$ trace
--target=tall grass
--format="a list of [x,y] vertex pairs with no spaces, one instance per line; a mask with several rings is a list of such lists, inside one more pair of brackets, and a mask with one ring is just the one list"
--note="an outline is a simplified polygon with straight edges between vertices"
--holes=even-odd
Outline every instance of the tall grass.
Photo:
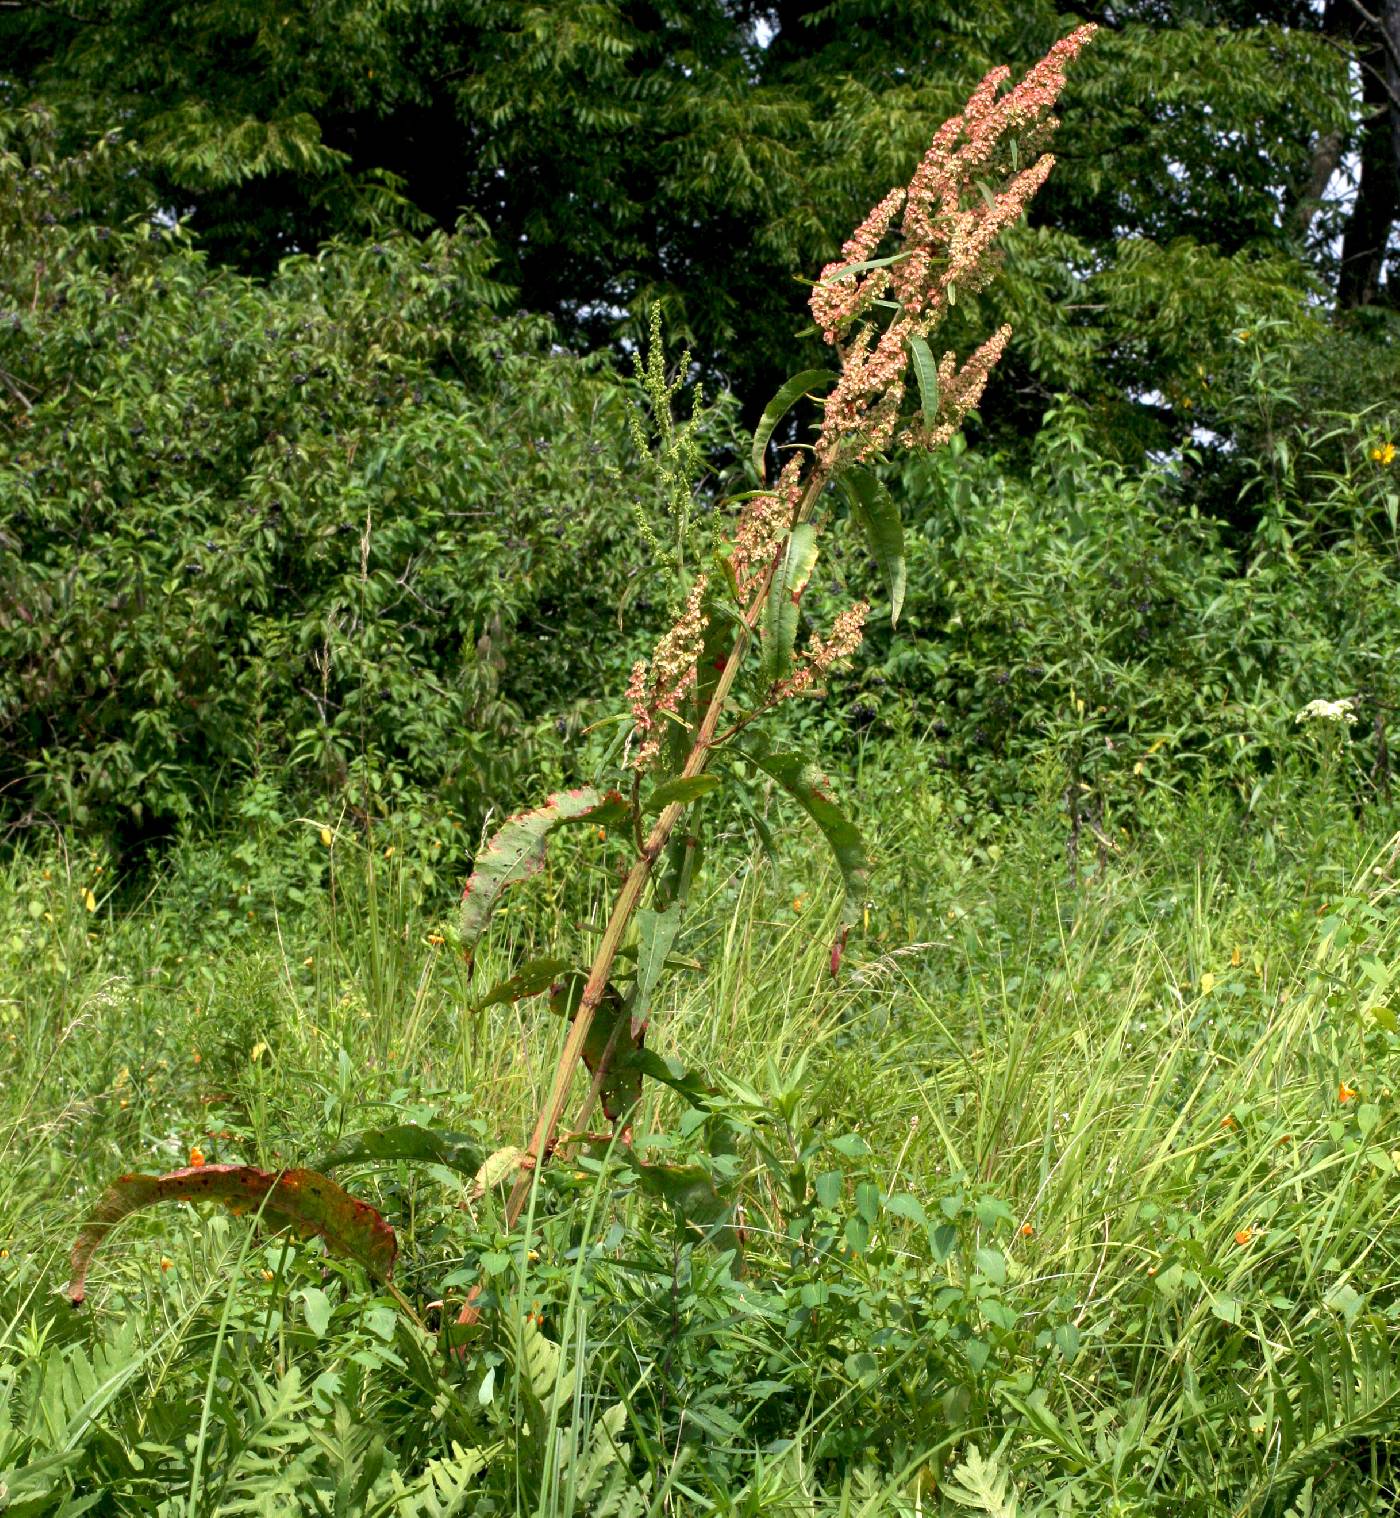
[[[946,819],[931,783],[906,785],[882,823],[886,877],[841,981],[828,974],[820,892],[802,897],[762,857],[719,856],[708,871],[680,951],[701,963],[654,1012],[650,1045],[707,1073],[725,1142],[669,1095],[648,1098],[633,1131],[650,1157],[704,1164],[744,1207],[747,1274],[687,1236],[598,1148],[536,1192],[529,1254],[500,1234],[500,1195],[473,1198],[452,1174],[379,1168],[348,1181],[401,1224],[400,1287],[421,1314],[486,1271],[504,1306],[501,1340],[451,1357],[311,1245],[264,1237],[224,1215],[131,1221],[100,1260],[81,1316],[55,1295],[82,1211],[115,1167],[169,1168],[189,1151],[274,1164],[374,1122],[430,1119],[469,1132],[524,1135],[564,1029],[533,1001],[472,1011],[463,972],[412,895],[413,840],[334,841],[334,891],[236,946],[197,941],[174,894],[87,910],[93,863],[37,850],[11,862],[4,890],[0,1034],[8,1064],[0,1114],[0,1510],[17,1513],[914,1513],[1325,1514],[1392,1512],[1400,1372],[1395,1351],[1398,1140],[1392,1099],[1395,848],[1380,826],[1318,795],[1296,803],[1266,851],[1223,796],[1204,793],[1167,804],[1095,874],[1071,883],[1060,818],[1049,807],[974,838]],[[537,881],[500,959],[597,918],[564,871]]]

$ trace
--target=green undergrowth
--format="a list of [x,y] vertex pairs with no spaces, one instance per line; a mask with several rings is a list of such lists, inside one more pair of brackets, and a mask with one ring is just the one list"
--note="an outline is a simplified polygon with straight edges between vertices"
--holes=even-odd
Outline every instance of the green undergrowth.
[[[432,1120],[486,1152],[523,1141],[564,1026],[534,1000],[474,1010],[472,993],[561,929],[586,942],[604,903],[572,897],[567,859],[513,899],[473,982],[437,929],[451,896],[418,890],[431,840],[334,832],[302,905],[235,938],[192,924],[176,878],[116,912],[100,859],[34,843],[8,863],[0,920],[0,1513],[643,1514],[653,1513],[1354,1514],[1393,1512],[1400,1390],[1394,965],[1397,847],[1387,815],[1355,812],[1301,773],[1245,805],[1223,788],[1158,799],[1115,836],[1075,842],[1053,789],[1018,817],[975,822],[915,753],[869,758],[856,781],[876,819],[872,905],[832,979],[833,894],[739,846],[712,856],[678,952],[702,968],[680,973],[654,1011],[647,1046],[697,1072],[711,1090],[698,1110],[655,1085],[630,1123],[634,1150],[736,1203],[745,1261],[688,1233],[615,1142],[574,1149],[539,1181],[527,1245],[499,1233],[500,1197],[448,1169],[383,1165],[336,1172],[396,1226],[401,1252],[394,1282],[426,1330],[354,1267],[230,1217],[183,1207],[133,1218],[98,1256],[80,1313],[59,1296],[78,1223],[112,1175],[209,1160],[304,1164],[357,1129]],[[445,1354],[434,1302],[457,1300],[485,1282],[488,1326]]]

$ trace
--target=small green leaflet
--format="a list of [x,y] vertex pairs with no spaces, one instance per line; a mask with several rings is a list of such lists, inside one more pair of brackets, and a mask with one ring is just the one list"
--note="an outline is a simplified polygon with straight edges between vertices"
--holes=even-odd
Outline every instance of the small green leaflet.
[[[937,367],[926,340],[917,334],[907,339],[920,394],[924,425],[931,428],[936,424],[940,403],[940,390]],[[950,305],[955,301],[955,289],[949,286]]]
[[681,923],[682,905],[676,901],[663,912],[643,908],[637,912],[638,941],[637,972],[630,1010],[634,1026],[644,1023],[648,1015],[651,997],[669,957]]
[[764,459],[767,445],[777,425],[796,401],[810,390],[836,377],[833,372],[823,369],[813,369],[800,372],[787,380],[766,407],[755,430],[751,455],[754,470],[761,481],[765,479]]
[[463,951],[470,954],[506,889],[539,872],[545,863],[549,836],[560,826],[585,821],[601,823],[625,815],[626,806],[618,792],[600,792],[592,787],[580,787],[549,796],[542,807],[516,814],[507,820],[476,858],[473,871],[464,888],[460,912],[460,938]]
[[837,481],[845,496],[852,518],[859,527],[886,583],[891,602],[891,626],[897,625],[905,596],[907,581],[903,528],[896,503],[877,476],[865,470],[851,469],[839,476]]
[[827,288],[838,288],[847,276],[887,267],[905,261],[912,255],[909,251],[880,258],[866,260],[842,266],[825,279],[812,282]]
[[398,1246],[392,1229],[376,1210],[352,1197],[324,1175],[311,1170],[294,1169],[274,1174],[245,1165],[208,1165],[177,1170],[161,1176],[130,1174],[119,1177],[104,1193],[81,1230],[71,1252],[71,1277],[64,1293],[75,1307],[84,1300],[87,1273],[94,1253],[110,1233],[128,1214],[167,1201],[216,1201],[237,1215],[257,1215],[265,1226],[322,1237],[331,1251],[354,1259],[383,1281],[391,1277]]
[[767,684],[775,683],[789,676],[798,625],[798,602],[811,574],[817,555],[816,528],[810,523],[800,523],[790,533],[782,560],[772,578],[765,612],[762,676]]
[[754,749],[742,751],[745,757],[776,781],[804,808],[826,838],[834,856],[845,887],[842,921],[847,927],[859,920],[863,909],[869,866],[864,844],[858,829],[846,816],[834,799],[830,780],[814,763],[797,753],[769,753]]

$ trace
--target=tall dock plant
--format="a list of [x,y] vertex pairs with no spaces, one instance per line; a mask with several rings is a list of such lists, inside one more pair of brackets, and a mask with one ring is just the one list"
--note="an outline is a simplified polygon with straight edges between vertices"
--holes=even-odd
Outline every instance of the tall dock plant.
[[[552,833],[570,824],[611,825],[630,841],[633,856],[587,970],[560,956],[535,959],[477,997],[478,1006],[544,995],[571,1024],[527,1145],[483,1159],[462,1136],[408,1126],[352,1136],[310,1169],[275,1176],[240,1166],[194,1167],[165,1177],[125,1176],[107,1191],[74,1250],[72,1297],[80,1301],[91,1252],[125,1213],[161,1200],[207,1198],[315,1233],[383,1278],[393,1268],[394,1240],[379,1217],[319,1172],[364,1160],[417,1159],[473,1172],[479,1187],[513,1181],[504,1212],[508,1232],[519,1224],[538,1172],[555,1148],[581,1062],[591,1078],[572,1132],[583,1130],[598,1102],[614,1125],[625,1122],[649,1076],[679,1085],[698,1101],[697,1087],[644,1047],[649,1007],[675,945],[701,840],[682,819],[736,761],[767,775],[804,810],[829,843],[844,885],[843,925],[831,951],[833,973],[864,896],[868,862],[860,835],[812,758],[770,747],[760,720],[790,698],[819,694],[828,674],[857,650],[870,606],[857,601],[799,647],[799,611],[818,558],[830,486],[840,493],[883,574],[893,622],[899,616],[906,578],[898,508],[870,465],[895,447],[931,449],[947,444],[976,405],[1012,333],[1003,325],[962,361],[951,349],[936,357],[930,340],[957,302],[985,288],[996,275],[1001,234],[1018,221],[1054,166],[1048,145],[1066,69],[1096,30],[1085,25],[1064,38],[1010,90],[1008,68],[993,69],[937,133],[909,183],[880,200],[811,287],[810,309],[836,365],[793,375],[764,411],[751,445],[755,487],[737,499],[733,518],[703,525],[691,505],[700,464],[693,422],[677,424],[672,408],[680,383],[667,381],[657,320],[638,370],[651,421],[635,418],[636,441],[656,461],[668,513],[666,523],[638,522],[669,587],[674,620],[648,658],[634,665],[626,694],[628,735],[612,783],[571,789],[509,819],[482,849],[462,896],[457,946],[469,961],[505,891],[542,869]],[[776,426],[804,398],[818,406],[814,441],[795,447],[770,484],[766,462]],[[706,1211],[690,1174],[638,1165],[642,1183],[683,1210]],[[474,1291],[460,1319],[477,1317]]]

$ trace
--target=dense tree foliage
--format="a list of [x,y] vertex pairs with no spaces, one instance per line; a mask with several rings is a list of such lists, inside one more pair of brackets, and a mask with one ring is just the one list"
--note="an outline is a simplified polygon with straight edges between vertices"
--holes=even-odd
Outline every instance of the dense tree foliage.
[[[804,359],[791,276],[818,268],[855,218],[905,172],[935,126],[993,62],[1027,63],[1069,24],[1053,4],[978,4],[709,0],[302,0],[291,6],[228,0],[191,7],[137,0],[73,0],[62,8],[23,0],[0,13],[10,95],[52,101],[71,145],[118,125],[149,154],[161,203],[187,218],[213,257],[246,271],[270,270],[286,253],[383,225],[453,227],[463,207],[483,217],[523,306],[550,315],[590,348],[632,328],[648,300],[669,294],[701,355],[755,408]],[[1392,308],[1397,285],[1387,246],[1395,216],[1400,110],[1384,28],[1400,24],[1396,3],[1256,6],[1228,0],[1124,0],[1087,8],[1106,30],[1071,86],[1054,185],[1014,248],[997,305],[1020,330],[1013,374],[989,412],[1013,436],[1027,434],[1054,393],[1074,392],[1121,454],[1177,441],[1200,419],[1196,380],[1226,353],[1233,329],[1269,317],[1303,322],[1295,340],[1326,347],[1331,330],[1306,318],[1320,304]],[[1324,365],[1344,397],[1354,364]]]
[[333,789],[359,808],[428,789],[470,813],[518,775],[538,728],[546,740],[570,721],[571,696],[599,689],[624,653],[579,632],[600,623],[622,595],[631,556],[621,550],[638,486],[623,486],[625,390],[603,370],[550,350],[545,323],[492,315],[501,293],[476,230],[328,244],[319,254],[289,257],[265,284],[212,264],[184,238],[145,219],[113,227],[102,214],[113,197],[130,197],[141,160],[104,140],[80,158],[56,159],[43,117],[17,121],[0,168],[0,374],[9,394],[7,444],[0,468],[0,783],[9,802],[74,821],[160,831],[207,800],[291,767],[304,790]]
[[[737,405],[759,408],[789,371],[821,358],[793,275],[816,270],[989,65],[1029,61],[1070,24],[1051,4],[838,3],[580,0],[215,0],[192,8],[133,0],[0,7],[4,157],[0,229],[0,652],[0,786],[10,816],[46,813],[142,837],[255,788],[261,776],[364,806],[434,795],[468,817],[520,788],[519,767],[584,724],[583,701],[619,686],[628,651],[612,607],[645,624],[651,587],[626,539],[639,486],[623,419],[627,388],[603,362],[564,354],[628,341],[658,296],[704,372],[733,386],[708,425],[723,446]],[[995,802],[1021,793],[1026,757],[1062,740],[1065,703],[1089,698],[1104,797],[1132,794],[1137,735],[1182,729],[1181,753],[1270,763],[1269,723],[1306,697],[1309,668],[1388,711],[1391,696],[1368,632],[1393,598],[1395,351],[1393,3],[1259,6],[1228,0],[1130,0],[1096,9],[1103,30],[1070,81],[1054,175],[1029,224],[1010,233],[1002,280],[950,314],[947,341],[961,349],[1003,317],[1017,334],[983,406],[979,452],[904,483],[917,573],[900,631],[874,638],[848,720],[900,725],[899,689],[941,736],[942,758]],[[1378,726],[1369,762],[1383,784],[1389,756]],[[1300,626],[1312,661],[1284,654]],[[1068,417],[1079,463],[1064,465]]]

